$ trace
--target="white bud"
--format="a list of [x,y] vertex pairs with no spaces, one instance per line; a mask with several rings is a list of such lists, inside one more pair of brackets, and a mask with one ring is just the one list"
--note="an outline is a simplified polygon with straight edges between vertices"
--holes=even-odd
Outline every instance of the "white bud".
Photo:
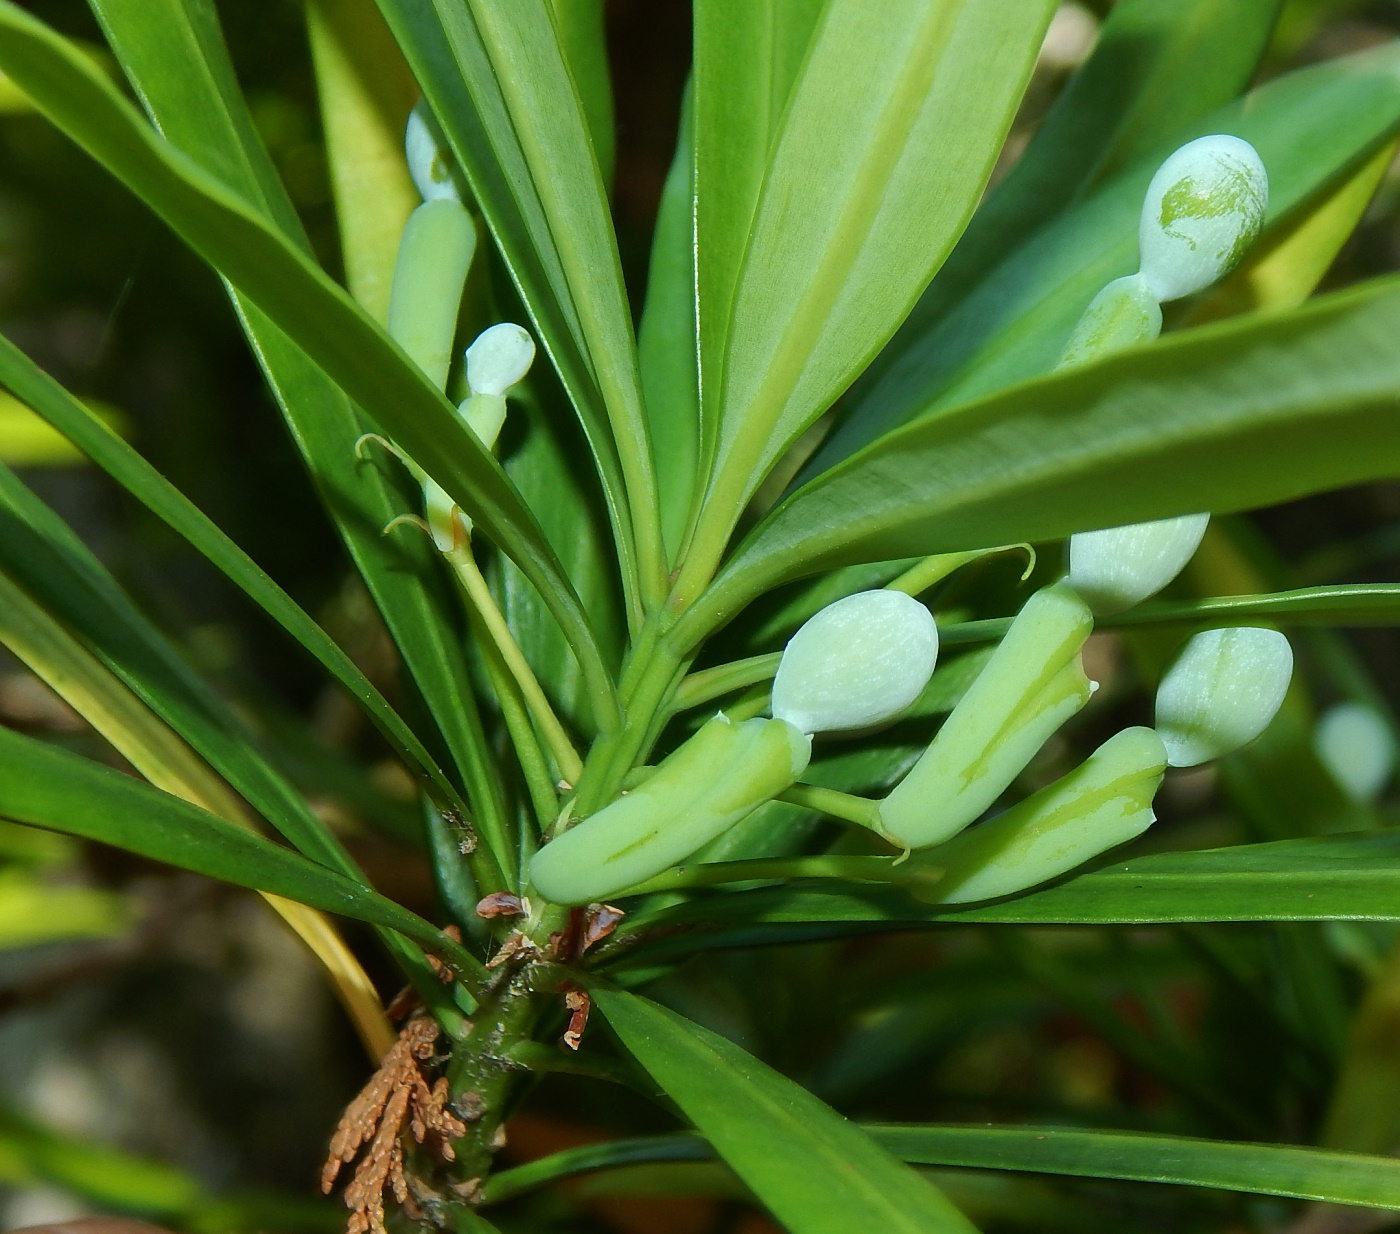
[[1209,514],[1197,514],[1076,534],[1070,538],[1069,561],[1069,583],[1098,616],[1124,611],[1159,591],[1178,575],[1198,548],[1209,522]]
[[1140,221],[1139,240],[1141,273],[1152,294],[1161,302],[1171,301],[1205,289],[1229,271],[1260,232],[1268,202],[1268,175],[1253,145],[1231,135],[1211,135],[1189,142],[1167,158],[1149,184]]
[[1175,767],[1195,766],[1238,750],[1262,733],[1282,705],[1292,676],[1293,654],[1287,638],[1276,630],[1244,627],[1208,630],[1193,636],[1163,678],[1156,697],[1156,728],[1168,750],[1168,762]]
[[1352,800],[1367,803],[1375,801],[1393,774],[1396,758],[1395,740],[1387,723],[1373,708],[1357,703],[1342,703],[1331,708],[1318,723],[1314,739],[1316,754]]
[[451,154],[442,148],[425,120],[420,103],[410,114],[405,133],[405,153],[411,178],[423,199],[428,201],[443,197],[461,200],[451,173],[452,159]]
[[856,593],[825,607],[806,622],[788,642],[775,677],[772,695],[772,714],[806,733],[864,728],[893,718],[917,700],[932,675],[938,652],[937,626],[928,609],[906,594],[888,589]]
[[480,334],[466,351],[467,382],[473,393],[501,396],[528,373],[535,356],[535,343],[527,330],[513,323],[498,323]]

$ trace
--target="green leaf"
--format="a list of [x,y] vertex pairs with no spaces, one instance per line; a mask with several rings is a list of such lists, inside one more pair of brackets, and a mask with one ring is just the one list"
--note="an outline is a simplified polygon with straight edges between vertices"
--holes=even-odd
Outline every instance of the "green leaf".
[[483,972],[474,956],[422,918],[346,877],[170,795],[85,758],[7,730],[0,730],[0,816],[107,844],[213,878],[288,898],[320,909],[391,929],[415,939],[467,973]]
[[584,664],[592,696],[606,726],[615,715],[611,684],[594,645],[586,616],[532,516],[493,458],[460,423],[451,407],[372,320],[292,243],[262,220],[247,203],[153,133],[113,87],[71,45],[9,1],[0,2],[0,67],[20,83],[48,117],[149,205],[307,354],[443,485],[451,496],[539,587]]
[[1249,508],[1400,472],[1400,423],[1394,415],[1394,390],[1400,383],[1400,355],[1391,343],[1400,323],[1400,280],[1381,279],[1283,314],[1262,314],[1182,333],[1093,365],[1046,377],[900,428],[800,489],[759,525],[686,623],[698,631],[783,580],[853,562],[1059,538],[1076,531],[1207,510],[1218,513]]
[[973,1229],[940,1193],[811,1094],[718,1035],[651,1002],[617,990],[598,988],[591,991],[595,1002],[625,1046],[669,1094],[743,1180],[793,1234],[844,1234],[854,1228],[922,1234]]
[[615,161],[616,138],[613,99],[607,53],[604,5],[603,0],[549,0],[558,40],[580,101],[587,124],[587,130],[604,186],[612,184]]
[[1334,1203],[1393,1209],[1400,1208],[1400,1163],[1393,1158],[1293,1147],[1123,1132],[1032,1127],[870,1126],[870,1135],[906,1161],[935,1165],[954,1165],[1179,1184],[1294,1197]]
[[[1273,842],[1200,852],[1159,854],[1122,861],[1021,896],[961,909],[936,909],[920,905],[901,891],[875,883],[812,882],[693,898],[690,902],[629,919],[620,937],[642,942],[634,959],[649,962],[661,955],[714,946],[758,945],[765,942],[972,922],[1016,924],[1136,924],[1223,921],[1400,920],[1400,837],[1392,833],[1366,833]],[[712,937],[645,943],[648,930],[707,925],[718,932]]]
[[380,0],[380,5],[462,167],[525,304],[583,424],[603,482],[633,616],[641,598],[658,599],[664,575],[655,490],[628,307],[602,180],[587,131],[585,113],[568,70],[547,0],[432,0],[428,3]]
[[[1026,1127],[867,1124],[862,1128],[877,1142],[906,1162],[1165,1183],[1389,1209],[1400,1208],[1400,1162],[1388,1157],[1265,1144],[1242,1143],[1191,1137],[1034,1126]],[[584,1173],[645,1163],[706,1160],[711,1150],[697,1136],[669,1135],[615,1141],[561,1152],[494,1175],[486,1186],[486,1203],[499,1202],[546,1183]]]
[[699,0],[694,6],[694,58],[693,81],[694,133],[692,199],[686,228],[694,279],[692,316],[697,332],[697,359],[703,375],[699,449],[704,481],[714,457],[720,426],[723,364],[732,323],[735,292],[773,148],[786,107],[824,6],[824,0]]
[[1356,163],[1400,123],[1400,43],[1393,43],[1288,74],[1196,122],[1183,126],[1158,148],[1138,159],[1082,203],[1049,222],[1006,257],[956,308],[905,348],[879,381],[871,385],[805,474],[812,476],[908,418],[965,402],[1053,369],[1084,307],[1107,282],[1137,269],[1137,228],[1145,187],[1161,161],[1180,144],[1205,134],[1227,132],[1248,140],[1258,149],[1271,181],[1267,227],[1271,229]]
[[664,185],[651,250],[646,299],[639,328],[638,343],[641,378],[656,466],[663,535],[669,561],[673,560],[683,539],[695,489],[700,455],[700,406],[696,314],[694,224],[694,123],[693,90],[686,90],[676,151]]
[[104,423],[0,335],[0,380],[113,478],[209,560],[300,643],[361,703],[369,717],[403,755],[430,775],[448,803],[457,795],[420,741],[340,647],[255,564],[212,521]]
[[697,573],[711,570],[746,501],[775,461],[852,380],[893,333],[956,242],[977,204],[1014,113],[1054,6],[1046,0],[903,0],[873,8],[862,0],[834,0],[825,7],[772,149],[735,290],[722,379],[721,416],[713,472],[695,545]]
[[[610,666],[620,663],[625,626],[606,524],[595,477],[583,462],[587,449],[556,391],[551,382],[542,402],[518,400],[514,424],[508,431],[512,438],[524,429],[520,445],[505,444],[505,469],[537,515],[549,541],[575,585],[597,633],[603,655]],[[501,608],[520,647],[551,700],[574,731],[591,735],[595,732],[578,662],[535,590],[507,558],[501,573]]]
[[[386,322],[395,259],[402,228],[419,199],[404,162],[404,133],[408,115],[419,93],[414,80],[372,0],[308,0],[306,14],[347,285],[353,296],[377,321]],[[127,57],[128,69],[136,69],[135,58]],[[109,0],[98,0],[99,12]]]
[[[104,666],[234,787],[263,817],[303,853],[352,877],[357,873],[354,864],[326,826],[309,809],[301,795],[258,754],[253,736],[235,718],[224,701],[197,675],[135,606],[70,528],[8,470],[0,466],[0,568],[14,580],[9,589],[24,592],[42,609],[38,619],[30,619],[28,638],[65,639],[65,625]],[[11,627],[24,616],[14,602],[6,613]],[[56,630],[46,628],[56,618]]]

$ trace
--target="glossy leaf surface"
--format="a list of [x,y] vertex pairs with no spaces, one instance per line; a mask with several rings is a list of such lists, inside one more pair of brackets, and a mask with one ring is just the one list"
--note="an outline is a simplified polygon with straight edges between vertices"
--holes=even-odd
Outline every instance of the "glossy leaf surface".
[[974,1227],[935,1189],[815,1097],[722,1037],[647,1000],[612,989],[595,989],[592,996],[620,1039],[782,1223],[796,1234],[843,1234],[854,1226],[916,1234],[966,1234]]

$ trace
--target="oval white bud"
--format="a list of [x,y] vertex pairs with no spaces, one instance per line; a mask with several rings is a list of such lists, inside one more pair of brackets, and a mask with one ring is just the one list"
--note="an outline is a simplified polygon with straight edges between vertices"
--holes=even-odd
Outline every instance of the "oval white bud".
[[420,103],[410,114],[405,133],[405,154],[411,178],[423,199],[429,201],[441,198],[461,199],[451,173],[452,157],[439,143],[425,120]]
[[1069,552],[1069,583],[1099,616],[1124,611],[1161,590],[1181,572],[1200,544],[1209,521],[1209,514],[1197,514],[1076,534],[1071,537]]
[[480,334],[465,352],[467,381],[473,393],[501,396],[527,374],[535,357],[535,344],[529,332],[515,323],[498,323]]
[[1156,728],[1166,746],[1170,766],[1192,767],[1236,751],[1261,734],[1282,705],[1292,676],[1293,654],[1287,638],[1276,630],[1248,627],[1207,630],[1192,637],[1162,680],[1156,697]]
[[893,718],[916,701],[932,674],[938,653],[937,625],[928,609],[906,594],[888,589],[856,593],[825,607],[806,622],[788,642],[775,677],[772,695],[772,714],[806,733],[864,728]]
[[1315,752],[1350,798],[1367,804],[1376,800],[1392,776],[1396,760],[1395,740],[1385,720],[1371,707],[1351,702],[1336,705],[1323,715],[1317,726],[1314,738]]
[[1140,222],[1139,243],[1142,276],[1158,301],[1171,301],[1203,290],[1228,272],[1258,235],[1268,203],[1268,175],[1252,144],[1230,135],[1210,135],[1183,145],[1163,163],[1148,186]]

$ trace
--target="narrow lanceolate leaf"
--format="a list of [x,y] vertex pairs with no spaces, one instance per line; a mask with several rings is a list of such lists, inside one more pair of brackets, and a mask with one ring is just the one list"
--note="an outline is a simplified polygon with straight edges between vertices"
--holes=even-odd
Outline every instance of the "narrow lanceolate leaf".
[[586,118],[568,71],[546,0],[430,0],[426,3],[380,0],[380,5],[460,163],[543,342],[581,418],[604,485],[634,615],[644,593],[655,599],[664,575],[654,488],[629,312],[600,172],[587,135]]
[[1177,146],[1205,134],[1228,132],[1255,145],[1269,173],[1270,199],[1265,234],[1362,159],[1400,123],[1400,45],[1399,41],[1278,77],[1239,100],[1175,131],[1162,145],[1136,159],[1089,197],[1050,221],[1013,250],[970,293],[915,340],[904,340],[902,353],[860,397],[806,474],[815,474],[896,425],[934,409],[953,406],[1053,369],[1085,307],[1107,282],[1137,270],[1138,223],[1145,189],[1158,166]]
[[192,805],[82,757],[7,730],[0,730],[0,817],[97,841],[240,886],[253,888],[325,910],[392,929],[413,938],[468,972],[480,967],[474,957],[425,920],[355,882]]
[[4,338],[0,336],[0,381],[81,449],[92,460],[213,563],[321,662],[356,699],[396,747],[428,774],[449,802],[456,795],[416,736],[338,645],[206,516],[115,433]]
[[1283,841],[1202,852],[1161,854],[1121,861],[1046,888],[996,902],[959,909],[934,909],[919,904],[905,893],[873,884],[808,884],[708,896],[630,921],[627,928],[641,940],[652,927],[666,931],[704,923],[713,933],[641,944],[635,958],[649,963],[656,956],[716,946],[757,945],[773,941],[966,922],[1022,924],[1132,924],[1231,921],[1400,920],[1400,841],[1392,834],[1368,833]]
[[[1400,1160],[1355,1153],[1176,1136],[1050,1127],[864,1124],[863,1128],[875,1141],[903,1160],[918,1164],[1008,1170],[1165,1183],[1391,1209],[1400,1208]],[[702,1138],[692,1135],[664,1135],[611,1142],[566,1150],[493,1176],[486,1186],[486,1203],[496,1203],[561,1178],[644,1163],[706,1160],[713,1152]]]
[[1247,86],[1275,24],[1279,0],[1119,0],[1104,21],[1091,55],[1065,86],[1023,155],[988,194],[950,257],[895,336],[853,388],[849,400],[857,402],[905,351],[922,349],[926,333],[990,271],[1109,172],[1153,150],[1187,126],[1235,99]]
[[797,491],[754,532],[690,620],[697,631],[782,580],[846,563],[1062,537],[1074,532],[1207,510],[1218,513],[1255,507],[1334,487],[1400,473],[1400,420],[1393,411],[1400,361],[1392,340],[1400,325],[1400,280],[1385,279],[1324,298],[1287,314],[1250,317],[1179,334],[1101,363],[1042,378],[897,430]]
[[783,1225],[796,1234],[844,1234],[853,1229],[881,1230],[893,1234],[965,1234],[974,1228],[935,1188],[812,1095],[722,1037],[647,1000],[618,990],[594,989],[593,998],[620,1039]]
[[870,1126],[870,1135],[903,1160],[924,1164],[1028,1171],[1076,1176],[1141,1180],[1292,1197],[1342,1204],[1391,1209],[1400,1208],[1400,1161],[1385,1157],[1293,1147],[1111,1131],[1046,1128],[927,1126]]
[[696,252],[694,240],[694,146],[693,91],[686,91],[676,151],[663,188],[652,245],[645,303],[638,331],[639,362],[649,428],[655,455],[662,530],[668,561],[673,561],[682,541],[695,490],[700,456],[700,402],[696,310]]
[[117,91],[73,46],[7,0],[0,7],[0,67],[17,81],[53,121],[144,200],[313,359],[430,473],[539,587],[577,650],[606,716],[611,708],[611,689],[579,602],[528,510],[492,456],[460,424],[451,406],[361,309],[280,232],[272,229],[247,203],[155,135]]
[[704,482],[717,444],[721,409],[723,363],[731,326],[735,290],[777,133],[823,6],[822,0],[699,0],[694,6],[694,148],[686,156],[691,159],[693,208],[688,211],[688,244],[694,268],[692,319],[697,330],[702,394],[700,455]]
[[723,378],[721,424],[704,532],[696,532],[701,572],[711,568],[723,540],[767,468],[828,405],[888,339],[953,246],[977,203],[1014,112],[1054,5],[1045,0],[910,0],[873,7],[862,0],[833,0],[824,11],[780,129],[755,212],[747,251],[735,289]]

